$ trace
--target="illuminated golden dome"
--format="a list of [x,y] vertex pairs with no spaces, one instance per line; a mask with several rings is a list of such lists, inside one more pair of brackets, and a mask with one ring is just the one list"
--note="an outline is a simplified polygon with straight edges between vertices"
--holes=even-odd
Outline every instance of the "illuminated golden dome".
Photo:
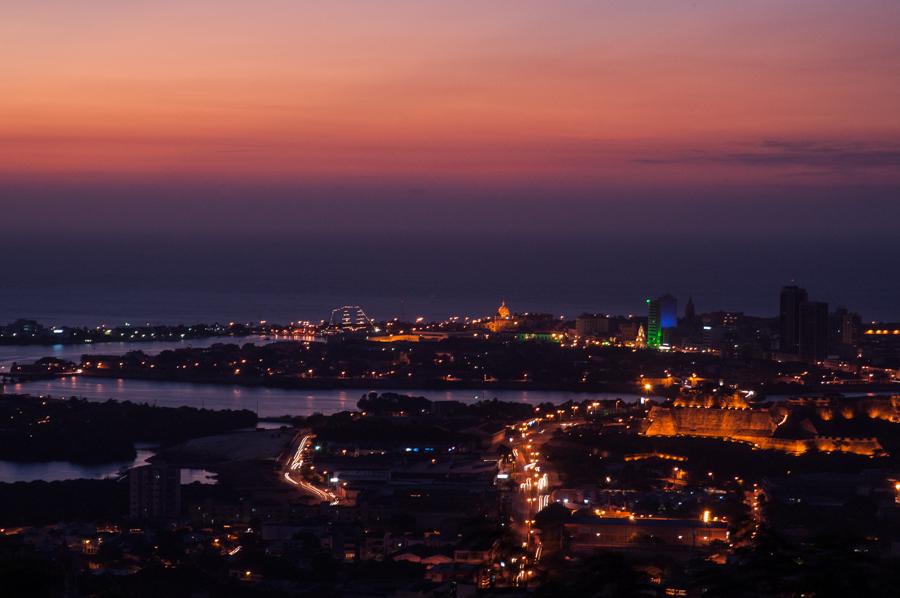
[[505,301],[502,301],[500,306],[497,311],[498,317],[506,319],[510,317],[510,309],[506,306]]

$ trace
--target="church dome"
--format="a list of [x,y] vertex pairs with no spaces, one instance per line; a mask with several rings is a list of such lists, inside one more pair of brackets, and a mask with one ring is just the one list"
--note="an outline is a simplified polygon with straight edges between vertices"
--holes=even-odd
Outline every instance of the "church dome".
[[497,311],[498,316],[505,319],[510,317],[510,309],[506,306],[505,301],[503,301]]

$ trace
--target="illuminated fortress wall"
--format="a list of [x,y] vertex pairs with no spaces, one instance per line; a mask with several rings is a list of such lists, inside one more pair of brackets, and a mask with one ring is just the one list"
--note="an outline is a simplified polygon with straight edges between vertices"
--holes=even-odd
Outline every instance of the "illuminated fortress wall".
[[869,399],[860,402],[861,406],[869,417],[881,419],[896,423],[900,423],[900,396],[894,396],[890,397],[881,397]]
[[868,456],[882,455],[885,451],[876,438],[845,438],[822,436],[806,439],[776,438],[772,436],[780,422],[776,422],[775,416],[770,410],[733,409],[690,407],[671,407],[653,406],[648,415],[649,424],[644,432],[649,436],[675,436],[679,435],[713,437],[747,442],[759,448],[778,450],[798,455],[812,450],[826,452],[845,452]]
[[703,408],[678,408],[654,406],[649,413],[650,424],[646,431],[647,435],[673,436],[678,435],[708,436],[753,441],[758,439],[771,437],[777,427],[777,423],[768,410]]
[[884,454],[884,450],[876,438],[844,438],[838,437],[816,436],[815,438],[806,440],[796,439],[770,438],[762,438],[754,441],[754,445],[763,449],[779,450],[797,455],[813,450],[824,452],[844,452],[867,456],[878,456]]

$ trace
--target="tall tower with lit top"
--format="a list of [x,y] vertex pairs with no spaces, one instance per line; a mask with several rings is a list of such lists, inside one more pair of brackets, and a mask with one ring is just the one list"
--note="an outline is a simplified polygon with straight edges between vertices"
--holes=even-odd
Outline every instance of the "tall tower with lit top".
[[659,348],[667,342],[667,330],[674,329],[677,325],[677,304],[676,299],[672,296],[667,294],[656,299],[647,299],[648,311],[647,340],[647,346],[653,348]]

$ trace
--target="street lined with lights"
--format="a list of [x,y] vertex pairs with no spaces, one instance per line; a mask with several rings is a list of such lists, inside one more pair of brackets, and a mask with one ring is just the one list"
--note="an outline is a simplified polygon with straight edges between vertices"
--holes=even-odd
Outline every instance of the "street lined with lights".
[[310,434],[303,435],[294,453],[283,474],[285,481],[297,487],[311,495],[319,499],[332,505],[336,505],[340,504],[340,498],[332,492],[321,489],[303,479],[302,469],[304,465],[304,454],[315,435]]

